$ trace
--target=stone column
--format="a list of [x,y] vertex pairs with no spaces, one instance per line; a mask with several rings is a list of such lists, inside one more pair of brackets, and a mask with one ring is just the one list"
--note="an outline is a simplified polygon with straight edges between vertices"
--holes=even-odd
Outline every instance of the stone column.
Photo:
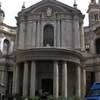
[[80,66],[77,66],[77,72],[76,70],[77,76],[77,86],[76,90],[76,94],[79,98],[81,95],[81,70]]
[[59,95],[59,76],[58,63],[57,61],[54,62],[54,66],[53,79],[53,94],[55,98],[56,96],[56,99]]
[[28,62],[25,62],[24,64],[24,68],[23,81],[23,96],[28,96],[28,68],[29,70],[28,66]]
[[34,61],[32,61],[31,68],[31,75],[30,88],[30,95],[31,97],[35,96],[35,88],[36,76],[36,65]]
[[13,72],[13,85],[12,94],[18,94],[19,92],[19,67],[17,63],[14,67]]
[[4,67],[6,66],[2,66],[1,71],[2,69],[1,74],[1,79],[2,85],[5,85],[5,68]]
[[86,94],[86,70],[84,68],[82,72],[83,72],[83,79],[82,84],[83,82],[82,87],[83,85],[83,90],[82,90],[83,92],[83,96],[87,95]]
[[62,95],[65,97],[67,97],[67,62],[63,62],[62,69]]
[[12,92],[13,96],[15,93],[15,89],[16,77],[16,66],[14,66],[13,69],[13,81]]

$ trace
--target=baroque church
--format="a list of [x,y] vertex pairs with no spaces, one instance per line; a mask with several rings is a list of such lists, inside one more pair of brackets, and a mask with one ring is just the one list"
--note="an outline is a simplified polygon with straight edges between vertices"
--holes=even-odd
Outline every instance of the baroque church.
[[41,1],[27,8],[23,4],[22,10],[18,14],[16,18],[17,24],[16,28],[8,25],[3,22],[5,15],[4,11],[2,10],[0,4],[0,93],[1,97],[4,96],[9,96],[16,95],[28,97],[32,97],[37,96],[40,92],[49,94],[55,97],[63,96],[67,97],[72,96],[77,96],[81,97],[85,96],[89,88],[93,82],[100,82],[100,34],[99,36],[100,28],[100,0],[97,4],[96,0],[91,0],[87,11],[89,20],[89,24],[87,27],[83,27],[84,19],[85,16],[82,13],[77,7],[76,3],[71,7],[63,3],[56,0],[41,0]]

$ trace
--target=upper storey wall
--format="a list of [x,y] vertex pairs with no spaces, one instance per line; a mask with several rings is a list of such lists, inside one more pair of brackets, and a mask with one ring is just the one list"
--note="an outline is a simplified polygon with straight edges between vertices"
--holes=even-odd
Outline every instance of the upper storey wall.
[[[45,0],[38,3],[39,4],[34,5],[29,8],[25,9],[21,12],[19,14],[17,18],[18,27],[17,40],[17,49],[29,49],[39,47],[45,47],[44,43],[45,39],[44,39],[45,37],[47,42],[48,41],[51,39],[53,43],[53,47],[57,47],[71,49],[80,49],[81,47],[82,26],[83,22],[83,16],[80,11],[76,9],[63,4],[58,2],[59,1],[52,0],[51,2],[51,0],[47,2],[47,0]],[[49,35],[52,34],[47,32],[48,35],[44,36],[45,31],[44,31],[46,26],[49,26],[47,25],[52,26],[53,30],[53,36]],[[49,44],[47,43],[47,45],[51,45]],[[53,41],[52,39],[53,37]]]

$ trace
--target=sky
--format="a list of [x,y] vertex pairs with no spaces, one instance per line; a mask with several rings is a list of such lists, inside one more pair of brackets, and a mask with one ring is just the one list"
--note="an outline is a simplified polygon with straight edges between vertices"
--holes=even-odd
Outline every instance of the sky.
[[[5,23],[11,26],[16,26],[16,21],[15,17],[16,17],[18,12],[21,10],[23,3],[24,2],[25,2],[25,6],[26,8],[42,0],[0,0],[2,6],[2,10],[3,9],[5,13],[5,17],[4,22]],[[88,6],[91,0],[76,0],[77,5],[79,5],[77,7],[80,11],[81,9],[81,11],[85,16],[84,22],[84,26],[87,26],[88,24],[88,17],[87,12]],[[73,6],[74,0],[57,0],[64,3],[70,6]]]

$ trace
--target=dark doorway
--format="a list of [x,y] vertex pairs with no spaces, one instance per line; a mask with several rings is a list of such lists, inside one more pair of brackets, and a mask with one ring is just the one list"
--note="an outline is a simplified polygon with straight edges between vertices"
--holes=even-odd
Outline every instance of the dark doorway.
[[95,72],[93,72],[87,71],[86,74],[86,93],[87,95],[89,91],[91,86],[95,81]]
[[43,93],[46,92],[51,95],[53,94],[53,80],[51,79],[42,79],[42,89]]
[[9,71],[8,74],[8,78],[7,82],[8,80],[7,85],[7,93],[10,95],[12,95],[12,85],[13,81],[12,83],[13,79],[13,73]]

